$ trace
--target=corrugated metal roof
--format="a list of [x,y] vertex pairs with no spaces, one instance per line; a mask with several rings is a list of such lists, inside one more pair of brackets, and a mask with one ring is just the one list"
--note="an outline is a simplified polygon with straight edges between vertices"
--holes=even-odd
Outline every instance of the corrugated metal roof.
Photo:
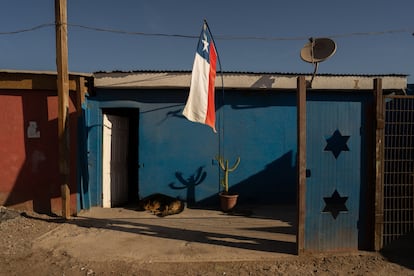
[[[191,70],[125,70],[115,70],[111,71],[97,71],[93,73],[94,75],[109,74],[125,74],[148,73],[191,73]],[[261,71],[263,72],[245,71],[224,71],[223,74],[228,74],[251,75],[266,75],[299,76],[307,76],[312,75],[309,73],[285,72],[267,72]],[[317,76],[333,76],[337,77],[344,76],[372,77],[383,77],[387,76],[388,77],[392,76],[399,77],[408,77],[408,74],[400,74],[396,73],[386,74],[353,74],[349,73],[345,74],[323,73],[318,73]],[[220,76],[220,71],[216,73]]]
[[[189,88],[191,77],[191,71],[187,70],[147,70],[125,71],[116,70],[108,72],[101,71],[93,73],[86,73],[70,72],[69,74],[74,76],[95,77],[95,87],[102,88],[144,89],[159,88]],[[279,72],[255,72],[227,71],[223,73],[223,81],[225,89],[254,89],[258,90],[275,89],[296,89],[296,78],[303,75],[308,80],[312,79],[312,74],[307,73]],[[388,89],[407,90],[407,79],[408,75],[404,74],[330,74],[323,73],[317,74],[312,84],[312,89],[340,89],[361,90],[373,88],[373,79],[378,78],[383,79],[383,89]],[[11,74],[57,75],[56,71],[40,71],[0,69],[0,73]],[[218,73],[218,78],[216,81],[216,87],[221,87],[220,73]]]
[[[98,72],[94,73],[95,81],[95,86],[99,88],[138,89],[165,88],[189,88],[191,77],[191,71],[164,71],[142,70],[140,71],[124,71]],[[403,74],[366,75],[352,74],[347,75],[343,74],[317,74],[312,83],[312,89],[369,90],[373,89],[373,80],[380,77],[383,81],[383,89],[388,89],[405,90],[407,86],[407,75]],[[273,73],[265,72],[223,72],[223,79],[224,89],[260,89],[264,90],[269,89],[296,89],[298,76],[304,76],[308,80],[312,79],[312,74],[300,73],[281,73],[277,72]],[[216,87],[222,86],[219,74],[216,80]]]

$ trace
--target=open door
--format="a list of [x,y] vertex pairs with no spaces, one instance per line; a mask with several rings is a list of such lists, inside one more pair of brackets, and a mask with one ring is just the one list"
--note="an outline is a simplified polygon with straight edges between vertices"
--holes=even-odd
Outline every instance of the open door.
[[128,159],[129,137],[129,118],[115,115],[103,114],[103,162],[102,166],[103,180],[103,193],[102,202],[104,208],[109,208],[121,205],[128,202]]

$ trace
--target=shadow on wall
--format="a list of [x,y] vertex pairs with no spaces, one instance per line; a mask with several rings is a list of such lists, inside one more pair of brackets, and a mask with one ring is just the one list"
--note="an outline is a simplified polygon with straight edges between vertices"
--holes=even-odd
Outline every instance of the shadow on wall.
[[201,184],[205,179],[207,175],[208,174],[204,171],[203,173],[203,166],[200,166],[193,175],[189,176],[188,178],[184,178],[182,172],[176,172],[175,175],[181,184],[181,186],[174,185],[176,184],[174,183],[170,183],[169,186],[171,189],[178,190],[185,189],[187,190],[186,194],[186,198],[187,206],[190,207],[194,206],[196,202],[195,197],[195,187]]
[[[5,151],[5,155],[0,157],[2,163],[9,159],[9,166],[20,167],[18,172],[8,175],[5,185],[5,192],[6,198],[2,204],[15,207],[19,209],[32,210],[38,213],[52,214],[61,211],[60,175],[59,170],[58,147],[57,104],[57,96],[55,91],[14,91],[0,94],[0,96],[14,96],[10,101],[4,101],[11,105],[7,108],[16,117],[15,121],[4,122],[2,135],[8,137],[3,137],[8,143],[9,147]],[[76,157],[76,129],[71,128],[70,133],[70,159],[70,189],[72,194],[76,193],[74,161]],[[71,127],[76,125],[76,116],[73,112],[69,117]]]
[[79,136],[77,163],[79,167],[77,167],[77,175],[76,175],[79,193],[79,209],[89,209],[91,206],[91,199],[89,185],[88,157],[87,141],[88,138],[89,128],[86,127],[86,122],[85,109],[86,108],[82,107],[82,111],[78,119],[77,124],[78,138]]
[[[296,174],[296,165],[293,151],[289,151],[279,158],[270,163],[261,171],[231,186],[231,179],[229,191],[235,193],[239,194],[238,203],[243,204],[295,204],[297,195]],[[197,202],[197,206],[218,206],[219,202],[218,195],[216,194]]]

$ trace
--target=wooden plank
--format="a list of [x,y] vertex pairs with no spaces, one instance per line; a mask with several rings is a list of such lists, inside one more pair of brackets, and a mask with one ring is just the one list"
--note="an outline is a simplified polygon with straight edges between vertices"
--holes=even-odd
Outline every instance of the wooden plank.
[[85,86],[85,78],[83,77],[78,77],[76,80],[76,107],[77,115],[78,117],[82,115],[82,104],[84,103],[85,99],[85,95],[86,91]]
[[[375,182],[376,184],[375,163],[371,160],[375,160],[376,134],[376,104],[374,93],[372,89],[371,93],[372,101],[363,105],[365,105],[363,112],[364,119],[362,124],[363,128],[363,135],[365,135],[365,144],[363,140],[361,143],[362,155],[368,157],[361,160],[361,164],[366,168],[366,181],[361,182],[362,188],[366,187],[366,192],[361,191],[361,198],[366,203],[361,206],[365,205],[366,211],[366,220],[360,224],[365,229],[366,237],[360,240],[359,245],[360,248],[366,250],[374,250],[374,239],[375,211],[375,189],[376,191]],[[362,197],[365,193],[364,199]]]
[[59,150],[59,165],[61,177],[62,217],[66,219],[70,218],[70,193],[69,182],[70,168],[69,129],[69,80],[68,67],[67,28],[67,5],[66,0],[55,0],[56,40],[57,81],[58,99],[58,128]]
[[384,128],[385,124],[384,111],[384,102],[382,90],[382,79],[374,79],[374,94],[376,110],[376,120],[375,143],[375,211],[374,239],[374,248],[377,252],[382,248],[383,244],[382,240],[383,232],[383,150]]
[[[56,74],[46,74],[14,73],[0,73],[0,89],[27,90],[45,90],[56,91],[57,89]],[[81,77],[86,78],[82,76],[71,75],[69,79],[69,91],[77,91],[77,86],[78,78]]]
[[306,194],[306,81],[304,76],[300,76],[297,80],[297,144],[298,149],[297,166],[297,181],[298,193],[297,204],[298,214],[297,245],[297,253],[302,254],[305,250],[304,245],[305,239],[304,235],[305,231],[305,222]]
[[[75,79],[76,87],[75,101],[76,115],[77,119],[76,121],[76,125],[78,128],[80,121],[80,119],[82,116],[83,111],[82,106],[85,100],[85,95],[87,91],[85,85],[85,78],[81,76],[80,76]],[[76,168],[79,169],[78,162],[82,162],[79,158],[79,143],[77,143],[75,145],[71,147],[72,151],[76,151],[78,154],[77,153],[76,164]],[[81,141],[80,143],[86,143],[86,141]],[[77,131],[77,135],[79,136],[79,134]],[[84,204],[81,205],[84,206]]]

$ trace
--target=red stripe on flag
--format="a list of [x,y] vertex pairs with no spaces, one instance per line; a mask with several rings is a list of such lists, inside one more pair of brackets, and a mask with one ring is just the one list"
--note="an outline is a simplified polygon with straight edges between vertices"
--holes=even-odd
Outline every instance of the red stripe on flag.
[[206,118],[205,123],[213,128],[214,132],[216,132],[215,125],[215,88],[216,68],[217,54],[214,45],[211,41],[210,46],[210,69],[209,73],[208,94],[208,102]]

